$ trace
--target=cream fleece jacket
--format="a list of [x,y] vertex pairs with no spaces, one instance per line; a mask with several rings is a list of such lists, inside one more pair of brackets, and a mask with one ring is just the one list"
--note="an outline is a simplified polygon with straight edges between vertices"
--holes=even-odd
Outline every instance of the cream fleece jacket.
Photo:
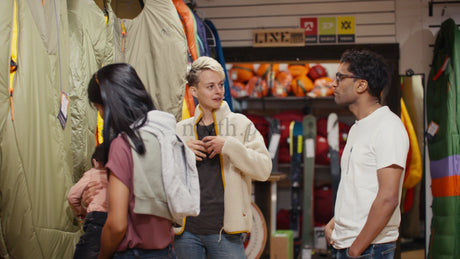
[[[213,113],[214,121],[216,128],[216,134],[225,138],[225,142],[220,155],[224,188],[224,215],[223,230],[227,233],[233,233],[250,232],[252,224],[251,203],[251,196],[252,180],[266,181],[270,175],[272,167],[272,162],[262,136],[248,118],[242,114],[232,112],[229,108],[227,102],[222,102],[221,107]],[[194,117],[182,121],[177,124],[177,133],[186,142],[190,139],[197,139],[196,125],[200,120],[202,116],[202,110],[198,104]],[[176,233],[183,231],[183,227],[181,230],[176,229]]]

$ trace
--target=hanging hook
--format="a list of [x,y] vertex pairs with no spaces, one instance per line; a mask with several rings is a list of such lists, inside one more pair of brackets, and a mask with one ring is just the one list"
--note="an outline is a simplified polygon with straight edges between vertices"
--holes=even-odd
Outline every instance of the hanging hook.
[[186,4],[193,10],[195,10],[196,6],[196,1],[194,0],[190,0],[189,3]]
[[431,0],[429,3],[429,16],[431,17],[433,14],[433,0]]

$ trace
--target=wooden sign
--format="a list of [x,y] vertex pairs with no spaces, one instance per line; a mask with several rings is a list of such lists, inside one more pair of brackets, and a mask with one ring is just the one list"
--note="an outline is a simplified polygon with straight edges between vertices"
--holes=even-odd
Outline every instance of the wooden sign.
[[305,32],[303,28],[288,28],[286,29],[259,29],[253,31],[253,47],[269,47],[292,46],[305,46]]

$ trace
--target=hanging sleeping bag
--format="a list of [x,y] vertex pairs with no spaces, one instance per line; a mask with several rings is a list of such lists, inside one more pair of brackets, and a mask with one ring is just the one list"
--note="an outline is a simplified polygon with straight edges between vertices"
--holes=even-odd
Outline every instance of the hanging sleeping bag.
[[184,0],[172,0],[173,3],[181,20],[186,37],[188,46],[189,54],[191,55],[192,59],[192,60],[196,60],[199,56],[197,52],[196,40],[195,39],[193,15],[189,8],[183,1]]
[[176,116],[176,120],[180,120],[182,115],[182,106],[186,84],[187,62],[187,43],[180,19],[174,6],[170,0],[144,0],[144,7],[140,14],[133,19],[115,19],[115,44],[116,62],[127,62],[134,67],[151,96],[157,109],[171,113]]
[[198,47],[200,55],[198,56],[210,56],[210,53],[209,48],[207,43],[206,30],[203,20],[199,17],[197,13],[192,10],[191,11],[194,16],[196,27],[196,33],[195,37],[198,42]]
[[[183,30],[185,34],[187,42],[188,52],[192,60],[189,59],[189,62],[193,62],[195,60],[199,57],[195,36],[195,32],[194,15],[186,4],[181,0],[172,0],[181,21]],[[184,101],[182,106],[182,110],[181,119],[185,119],[193,116],[195,111],[195,102],[187,84],[185,88],[184,95]]]
[[400,103],[401,101],[401,118],[409,137],[410,146],[409,151],[408,158],[406,166],[406,170],[403,185],[403,187],[408,189],[413,188],[416,184],[420,182],[422,177],[422,163],[421,158],[420,151],[415,130],[410,117],[407,110],[405,103],[401,97]]
[[433,213],[429,251],[429,258],[459,258],[460,252],[460,165],[460,140],[459,136],[460,120],[459,88],[460,84],[460,32],[454,20],[448,19],[442,23],[435,42],[433,61],[428,79],[427,94],[427,125],[428,146],[430,161],[431,183],[433,198],[432,209]]
[[212,35],[215,40],[215,49],[216,55],[214,58],[219,61],[223,68],[224,68],[225,76],[225,82],[224,80],[225,88],[225,97],[224,95],[225,100],[229,106],[230,109],[233,110],[231,93],[230,90],[230,85],[227,72],[225,59],[218,32],[211,20],[205,19],[204,21],[205,25],[209,28],[212,33]]

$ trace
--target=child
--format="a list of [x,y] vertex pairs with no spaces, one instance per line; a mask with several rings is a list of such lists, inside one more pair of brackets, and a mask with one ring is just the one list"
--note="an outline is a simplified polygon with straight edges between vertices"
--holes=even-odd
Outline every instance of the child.
[[[97,258],[100,248],[100,242],[101,232],[107,217],[107,173],[102,162],[104,154],[103,145],[96,146],[96,149],[92,156],[92,162],[93,168],[84,173],[84,174],[81,178],[70,190],[67,197],[69,204],[73,211],[73,212],[80,222],[84,220],[84,224],[83,228],[85,232],[80,238],[80,241],[77,243],[74,255],[74,259],[81,258],[89,259],[90,258]],[[87,207],[83,206],[82,199],[82,194],[87,184],[92,181],[97,182],[103,187],[94,197]]]

